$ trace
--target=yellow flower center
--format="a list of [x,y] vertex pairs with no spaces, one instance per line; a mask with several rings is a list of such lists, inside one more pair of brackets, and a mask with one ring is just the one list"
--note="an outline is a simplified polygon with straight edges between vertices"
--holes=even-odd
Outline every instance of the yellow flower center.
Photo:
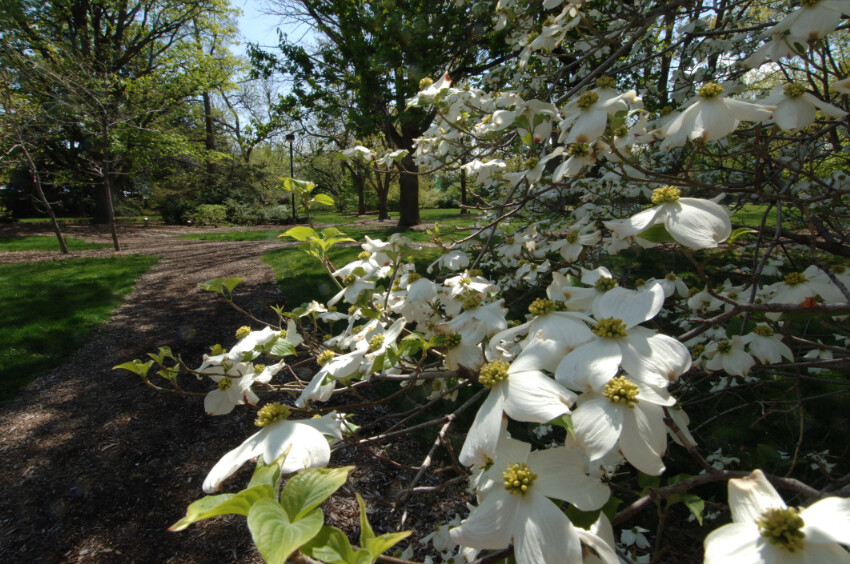
[[646,280],[642,278],[639,278],[635,280],[634,284],[636,288],[642,287],[646,285]]
[[759,325],[752,331],[758,335],[766,337],[770,337],[774,335],[774,330],[770,326],[766,325]]
[[417,273],[413,272],[409,273],[407,278],[408,284],[411,284],[421,279],[421,275]]
[[629,380],[624,376],[620,376],[611,379],[604,387],[603,396],[609,399],[612,403],[624,405],[632,409],[638,401],[637,398],[639,392],[638,386]]
[[616,82],[614,78],[606,75],[598,77],[596,81],[596,86],[599,88],[613,88],[616,86]]
[[772,508],[764,511],[760,518],[756,519],[760,534],[771,543],[792,553],[803,548],[805,535],[802,531],[804,522],[795,508]]
[[506,490],[513,494],[517,494],[524,495],[533,484],[537,477],[529,468],[525,463],[514,463],[503,473],[504,485]]
[[573,157],[582,157],[586,156],[590,154],[590,146],[586,143],[575,143],[570,146],[568,150],[568,156]]
[[419,85],[419,90],[424,90],[433,85],[434,82],[432,78],[426,77],[420,80]]
[[714,82],[709,82],[700,88],[698,92],[698,96],[707,99],[712,99],[722,94],[724,90],[722,86]]
[[677,275],[673,273],[669,273],[664,277],[669,281],[674,281],[677,279]]
[[211,356],[216,356],[227,353],[227,349],[226,349],[219,344],[215,344],[210,347],[210,352]]
[[287,419],[291,413],[290,409],[278,402],[273,402],[275,403],[268,404],[259,410],[257,417],[255,421],[255,426],[262,427]]
[[605,277],[601,277],[595,282],[594,286],[597,291],[602,292],[606,292],[618,286],[616,279]]
[[371,253],[368,251],[363,250],[365,251],[360,252],[357,257],[360,260],[366,260],[370,258],[371,258]]
[[236,338],[240,340],[241,340],[247,337],[251,332],[251,328],[248,326],[243,326],[239,328],[238,328],[235,334]]
[[626,325],[621,319],[615,318],[603,318],[598,321],[596,327],[592,329],[593,333],[602,338],[619,338],[627,336]]
[[694,358],[698,358],[702,355],[705,350],[705,345],[702,344],[698,344],[693,347],[692,352],[692,357]]
[[488,388],[491,388],[500,382],[508,378],[509,363],[497,360],[489,362],[482,367],[479,374],[479,383]]
[[462,339],[462,335],[458,333],[450,333],[445,336],[445,345],[448,350],[454,349],[461,345]]
[[680,198],[681,190],[672,186],[665,186],[654,189],[650,200],[655,205],[677,201]]
[[786,96],[790,98],[796,98],[802,96],[806,91],[805,87],[801,84],[789,83],[784,86],[783,91]]
[[595,92],[590,91],[586,92],[579,97],[577,101],[577,105],[581,110],[586,111],[596,103],[599,99],[599,95]]
[[372,352],[376,351],[381,348],[385,340],[384,335],[380,334],[375,334],[369,341],[369,350]]
[[720,340],[717,345],[717,352],[721,354],[728,354],[732,352],[733,348],[732,344],[727,340]]
[[357,278],[354,274],[349,274],[344,277],[344,278],[342,282],[344,286],[350,286],[356,282]]
[[463,286],[467,286],[471,284],[472,282],[471,278],[470,278],[466,276],[460,278],[459,283],[459,284]]
[[551,300],[539,298],[533,301],[529,306],[529,312],[535,316],[545,315],[555,311],[566,311],[566,304],[560,301],[556,302]]
[[222,391],[226,391],[231,388],[232,384],[232,379],[228,377],[225,377],[220,380],[219,381],[217,385],[218,389]]
[[334,358],[335,352],[331,350],[324,350],[317,356],[316,360],[319,366],[323,366],[327,364],[330,360]]
[[472,291],[465,291],[460,297],[461,304],[464,310],[468,310],[473,309],[481,305],[482,301],[481,296],[476,293]]
[[571,244],[575,244],[578,240],[579,236],[578,232],[574,230],[567,233],[565,238],[567,242]]
[[254,371],[257,375],[261,373],[265,370],[266,366],[263,364],[255,364],[254,367]]
[[795,272],[787,274],[784,280],[784,284],[789,286],[793,286],[804,283],[808,281],[807,277],[803,273]]
[[468,274],[473,277],[483,277],[484,274],[482,269],[472,269],[468,271]]

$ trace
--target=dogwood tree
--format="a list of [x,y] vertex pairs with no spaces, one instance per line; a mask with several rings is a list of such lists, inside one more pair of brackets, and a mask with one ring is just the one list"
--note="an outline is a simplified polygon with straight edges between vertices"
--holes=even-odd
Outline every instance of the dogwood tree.
[[[327,261],[327,248],[346,239],[336,228],[297,227],[287,232],[326,265],[340,292],[327,304],[314,302],[280,313],[280,327],[244,330],[230,354],[218,349],[195,370],[162,351],[150,361],[123,365],[151,382],[150,367],[173,381],[185,372],[207,378],[221,391],[234,377],[253,378],[250,390],[268,407],[275,391],[298,397],[270,410],[277,418],[223,459],[206,483],[218,486],[232,466],[260,453],[277,470],[333,464],[333,455],[316,454],[314,435],[366,445],[397,438],[412,428],[439,427],[434,445],[398,501],[401,529],[408,525],[402,503],[411,495],[450,493],[446,481],[466,482],[473,502],[433,536],[431,560],[496,562],[512,554],[519,563],[661,561],[665,520],[674,506],[686,507],[706,531],[706,559],[745,562],[849,561],[850,477],[821,449],[829,421],[813,411],[829,412],[848,393],[846,315],[850,313],[846,94],[850,93],[841,25],[850,3],[832,0],[765,6],[741,2],[613,3],[501,0],[483,4],[506,34],[516,56],[485,74],[458,84],[448,71],[425,82],[407,106],[431,108],[436,120],[416,142],[415,158],[422,169],[463,168],[477,184],[483,215],[474,231],[442,237],[440,258],[425,270],[410,260],[423,250],[402,235],[364,242],[356,262],[340,267]],[[293,503],[249,485],[237,510],[209,510],[234,498],[206,498],[190,507],[185,523],[226,512],[245,514],[262,555],[271,549],[267,530],[313,531],[286,550],[330,562],[359,562],[356,551],[331,528],[301,522]],[[389,432],[347,410],[344,401],[375,381],[398,383],[432,419],[412,426],[409,412]],[[264,383],[261,356],[287,359],[298,347],[312,355],[320,368],[309,383],[282,369]],[[728,482],[732,522],[711,533],[705,502],[722,482]],[[329,412],[332,400],[339,428],[295,431],[298,419]],[[765,434],[781,428],[775,448],[739,434],[731,442],[727,420]],[[442,468],[443,485],[419,486],[441,448],[455,477]],[[238,279],[210,281],[205,287],[232,301]],[[760,452],[725,457],[721,448],[749,442]],[[634,519],[644,524],[660,515],[654,546]],[[805,510],[789,508],[774,488],[785,489]],[[743,460],[748,465],[771,463],[764,471],[726,468]],[[356,155],[376,161],[387,158],[363,146]],[[449,413],[432,413],[444,399],[455,402]],[[272,526],[270,504],[282,506]],[[422,556],[411,543],[402,556]],[[234,404],[255,402],[246,392]],[[738,217],[758,215],[744,227]]]

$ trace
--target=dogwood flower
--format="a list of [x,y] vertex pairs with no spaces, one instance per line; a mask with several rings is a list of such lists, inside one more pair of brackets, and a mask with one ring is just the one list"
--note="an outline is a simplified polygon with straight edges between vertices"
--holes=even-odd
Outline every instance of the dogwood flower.
[[840,22],[842,14],[850,14],[850,2],[846,0],[803,0],[799,9],[787,16],[766,33],[772,34],[788,32],[792,37],[801,38],[807,41],[813,41],[824,37],[836,29]]
[[803,509],[789,508],[761,471],[756,470],[745,478],[729,480],[728,493],[733,522],[710,533],[705,540],[705,564],[740,564],[756,562],[767,564],[850,563],[850,554],[841,545],[850,545],[850,498],[826,497]]
[[713,201],[693,198],[680,198],[680,189],[670,186],[654,189],[651,200],[657,206],[641,212],[628,219],[603,222],[606,227],[617,231],[621,237],[637,235],[654,225],[662,224],[673,239],[686,247],[699,249],[716,247],[731,235],[732,228],[729,216],[723,207]]
[[251,389],[254,381],[254,367],[249,364],[241,363],[235,363],[208,367],[205,372],[216,384],[217,388],[207,393],[204,399],[204,408],[209,415],[225,415],[231,412],[236,405],[243,405],[247,403],[253,405],[260,400]]
[[281,473],[291,473],[302,469],[326,466],[330,458],[330,448],[326,436],[337,439],[342,439],[340,427],[336,417],[336,412],[332,412],[320,418],[295,421],[288,420],[289,410],[279,402],[265,405],[259,412],[255,424],[263,428],[250,437],[238,447],[224,455],[213,467],[203,482],[203,490],[207,493],[213,493],[219,489],[222,483],[247,461],[262,455],[265,462],[271,463],[289,449],[281,468]]
[[755,365],[755,361],[751,355],[744,350],[744,341],[740,336],[736,335],[730,339],[723,339],[719,341],[713,341],[706,346],[704,355],[706,358],[705,366],[706,370],[713,371],[723,370],[728,374],[742,377],[746,376],[751,368]]
[[776,106],[773,116],[773,120],[780,129],[787,131],[800,131],[815,121],[817,111],[820,110],[826,117],[835,118],[841,118],[845,116],[846,112],[821,100],[812,94],[806,91],[804,86],[800,84],[791,83],[783,85],[778,85],[764,101],[765,103]]
[[600,507],[608,496],[607,488],[591,481],[579,467],[580,461],[572,458],[566,447],[532,452],[529,445],[522,443],[507,445],[502,441],[502,452],[495,454],[490,475],[498,474],[483,485],[486,492],[481,502],[459,526],[450,530],[451,540],[460,545],[483,549],[502,549],[513,543],[516,560],[519,564],[537,564],[545,562],[557,562],[565,564],[582,564],[582,538],[593,537],[590,543],[606,563],[616,564],[618,560],[614,551],[605,541],[588,531],[580,533],[551,499],[575,502],[580,507]]
[[667,124],[662,133],[665,138],[660,147],[664,150],[681,146],[689,139],[708,142],[723,138],[734,130],[741,121],[758,122],[769,118],[774,108],[733,99],[723,96],[723,87],[715,83],[708,83],[699,89],[697,98],[679,115]]
[[781,335],[775,333],[769,325],[765,324],[759,324],[752,332],[742,337],[742,342],[748,345],[750,353],[763,363],[768,364],[781,362],[782,358],[793,361],[794,357],[790,348],[782,342]]
[[485,401],[480,407],[470,428],[458,459],[465,465],[486,464],[487,459],[493,457],[497,446],[503,413],[515,420],[536,423],[545,423],[568,412],[576,396],[539,370],[538,352],[543,349],[551,350],[552,344],[537,339],[524,350],[512,364],[497,360],[487,363],[480,369],[478,382],[491,390]]

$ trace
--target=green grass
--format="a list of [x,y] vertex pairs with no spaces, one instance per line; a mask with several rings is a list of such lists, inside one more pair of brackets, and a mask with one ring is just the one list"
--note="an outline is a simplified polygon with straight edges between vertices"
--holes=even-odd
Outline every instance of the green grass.
[[73,259],[57,261],[0,265],[0,317],[3,321],[3,338],[0,342],[0,399],[8,399],[44,371],[59,365],[64,358],[85,343],[93,331],[108,318],[111,312],[134,286],[136,279],[157,262],[155,257],[134,255],[125,257],[104,259]]
[[[35,250],[40,251],[60,251],[59,243],[56,237],[52,236],[23,236],[21,237],[0,237],[0,251],[10,252],[27,251]],[[80,239],[72,238],[66,238],[67,245],[70,250],[79,250],[108,248],[110,245],[88,242]]]
[[[758,229],[761,225],[762,220],[768,208],[768,205],[758,204],[746,204],[739,210],[735,212],[731,218],[732,224],[742,224],[751,228]],[[766,227],[776,228],[776,208],[771,208],[765,223]]]
[[[147,217],[151,222],[162,221],[162,216],[150,215],[149,216],[119,216],[115,218],[116,222],[120,224],[127,223],[143,223],[145,217]],[[91,221],[91,218],[79,217],[81,218],[57,218],[59,223],[87,223]],[[17,220],[21,223],[33,223],[37,224],[46,223],[50,223],[50,218],[22,218]]]

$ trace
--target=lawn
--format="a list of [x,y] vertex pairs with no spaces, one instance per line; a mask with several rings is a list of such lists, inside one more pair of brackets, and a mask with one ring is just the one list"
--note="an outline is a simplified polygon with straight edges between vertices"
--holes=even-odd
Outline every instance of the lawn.
[[[388,238],[391,234],[399,232],[415,241],[426,242],[430,240],[430,236],[421,230],[399,230],[395,228],[394,224],[389,222],[383,226],[349,225],[354,221],[364,218],[340,213],[321,213],[315,215],[314,221],[317,225],[335,225],[348,236],[361,241],[366,234],[373,238]],[[285,232],[290,227],[283,227],[278,229],[243,231],[226,231],[183,235],[178,238],[212,241],[264,241],[275,240],[280,234]],[[477,220],[476,216],[460,215],[458,209],[427,209],[419,211],[424,224],[439,223],[441,233],[450,234],[457,228],[465,229],[474,225]],[[469,232],[465,231],[460,235],[465,235]]]
[[737,224],[741,224],[751,228],[758,229],[761,225],[762,220],[767,212],[767,218],[765,223],[765,227],[776,228],[776,208],[773,206],[768,214],[768,206],[763,204],[747,204],[735,212],[731,218],[732,223]]
[[95,329],[108,318],[112,310],[121,303],[123,296],[133,288],[137,278],[157,262],[155,257],[133,255],[125,257],[104,259],[84,259],[0,265],[0,317],[3,321],[4,337],[0,346],[0,400],[9,398],[43,372],[60,364],[62,359],[84,344]]
[[[0,251],[10,252],[27,251],[60,251],[59,242],[55,236],[23,236],[19,237],[0,237]],[[66,242],[69,249],[73,251],[80,250],[107,248],[111,246],[106,244],[94,243],[75,238],[66,237]]]

